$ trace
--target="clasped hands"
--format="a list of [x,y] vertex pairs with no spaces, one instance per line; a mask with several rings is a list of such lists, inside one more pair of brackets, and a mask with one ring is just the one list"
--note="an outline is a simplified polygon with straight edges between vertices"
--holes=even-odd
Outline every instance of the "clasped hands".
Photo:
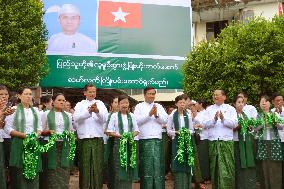
[[92,113],[90,112],[99,113],[99,110],[96,103],[92,104],[88,109],[89,112]]
[[149,115],[150,117],[154,115],[154,117],[158,117],[158,114],[156,105],[154,104],[149,113]]
[[222,122],[224,120],[224,116],[222,112],[221,111],[217,111],[215,114],[214,119],[215,121],[219,120],[217,119],[220,118]]

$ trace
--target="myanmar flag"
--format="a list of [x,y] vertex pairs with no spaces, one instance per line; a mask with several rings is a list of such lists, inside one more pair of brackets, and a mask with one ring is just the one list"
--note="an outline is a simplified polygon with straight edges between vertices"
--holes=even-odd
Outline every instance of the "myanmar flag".
[[99,0],[98,17],[98,35],[99,33],[98,44],[99,52],[103,53],[126,54],[156,55],[169,56],[176,56],[185,57],[190,50],[191,42],[190,13],[190,1],[180,1],[181,3],[177,3],[178,1],[170,0],[159,1],[153,0]]

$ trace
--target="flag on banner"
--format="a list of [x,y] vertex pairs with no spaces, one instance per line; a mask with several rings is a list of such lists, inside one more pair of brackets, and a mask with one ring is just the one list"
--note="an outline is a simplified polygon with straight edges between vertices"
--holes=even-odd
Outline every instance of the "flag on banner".
[[100,2],[99,15],[99,27],[110,27],[131,28],[141,28],[141,4],[135,3],[124,3],[104,2]]
[[106,0],[100,0],[99,3],[98,26],[98,42],[99,52],[106,53],[110,52],[116,54],[133,54],[152,55],[175,56],[180,56],[185,57],[189,51],[191,44],[190,11],[189,7],[191,2],[188,2],[187,6],[177,6],[173,0],[169,1],[169,0],[160,1],[146,0],[135,1],[129,0],[114,1]]

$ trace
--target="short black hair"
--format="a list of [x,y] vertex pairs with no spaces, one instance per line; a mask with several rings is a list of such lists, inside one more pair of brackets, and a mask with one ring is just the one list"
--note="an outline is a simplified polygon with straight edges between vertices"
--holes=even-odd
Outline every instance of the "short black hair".
[[151,87],[152,86],[147,86],[144,90],[144,95],[148,92],[146,91],[153,90],[154,88],[155,92],[156,94],[156,92],[155,88]]
[[175,103],[176,103],[181,100],[187,100],[188,98],[188,96],[183,94],[181,95],[177,95],[179,96],[175,97]]
[[260,100],[263,98],[267,100],[265,101],[270,101],[271,100],[269,96],[267,95],[261,95]]
[[56,98],[61,95],[65,97],[63,93],[58,93],[52,96],[52,99],[54,102]]
[[22,93],[23,95],[23,91],[26,89],[32,90],[30,89],[32,88],[27,87],[24,87],[20,88],[18,91],[17,89],[17,93],[21,95]]
[[246,98],[248,98],[248,96],[246,92],[242,91],[241,90],[238,94],[238,95],[241,94]]
[[51,101],[52,97],[51,95],[45,95],[47,96],[42,96],[40,100],[42,104],[45,103],[47,103]]
[[185,94],[180,95],[182,96],[182,98],[186,99],[184,100],[190,99],[189,95]]
[[220,90],[222,95],[225,96],[226,96],[226,92],[222,89],[216,89],[214,92],[218,90]]
[[118,102],[119,102],[125,99],[129,99],[129,97],[127,95],[123,94],[124,95],[119,95],[118,98]]
[[[236,104],[236,101],[240,98],[244,98],[242,96],[238,96],[238,95],[234,97],[233,100],[233,104]],[[239,92],[239,94],[240,94],[240,93]]]
[[283,95],[281,93],[277,92],[273,93],[271,96],[272,101],[273,100],[277,97],[279,96],[283,97]]
[[208,105],[208,102],[202,99],[199,99],[195,101],[200,104],[201,104],[201,105],[205,110]]
[[89,87],[97,87],[95,85],[91,83],[88,83],[84,86],[83,90],[86,91],[87,91]]
[[9,92],[8,88],[4,85],[2,84],[0,84],[0,90],[5,90]]

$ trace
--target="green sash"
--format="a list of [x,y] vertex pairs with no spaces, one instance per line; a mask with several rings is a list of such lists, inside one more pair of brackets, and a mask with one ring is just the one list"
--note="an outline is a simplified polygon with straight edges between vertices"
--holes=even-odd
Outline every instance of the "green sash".
[[[118,112],[118,121],[119,133],[122,135],[124,132],[123,128],[123,124],[121,112]],[[132,118],[130,114],[128,113],[127,112],[128,127],[128,132],[132,132],[133,126]]]
[[[173,115],[173,120],[175,128],[175,131],[179,131],[180,127],[178,119],[178,110],[176,110]],[[188,128],[189,130],[189,121],[186,109],[185,111],[183,111],[184,120],[185,124],[185,128]]]
[[[190,168],[188,164],[186,160],[184,163],[180,163],[177,158],[176,158],[179,147],[178,137],[174,137],[176,138],[172,140],[172,161],[171,168],[173,172],[185,172],[189,173],[192,171],[191,166]],[[178,110],[176,110],[173,115],[173,121],[175,129],[175,131],[179,131],[181,128],[179,123]],[[185,124],[184,127],[189,129],[189,124],[188,113],[186,109],[185,111],[183,111],[184,120]],[[185,152],[184,157],[185,160],[189,159],[188,158],[188,156]],[[192,143],[192,140],[191,141]]]
[[[122,180],[128,180],[129,176],[132,178],[135,178],[135,169],[131,168],[129,163],[126,164],[126,168],[124,168],[122,167],[120,161],[121,163],[120,157],[119,155],[119,179]],[[119,133],[122,135],[124,133],[123,126],[122,116],[121,112],[118,112],[118,123]],[[127,160],[125,161],[129,162],[132,160],[130,160],[131,154],[131,144],[128,140],[126,148],[126,156]],[[128,113],[127,112],[128,128],[128,132],[132,132],[133,128],[133,124],[131,115]],[[119,146],[119,148],[121,148],[120,144]],[[120,149],[117,150],[120,151]],[[117,143],[118,144],[119,144],[119,142]],[[118,140],[120,141],[120,139]],[[137,156],[135,157],[137,158]],[[135,160],[137,161],[137,159]]]
[[[70,166],[70,163],[68,157],[70,150],[70,145],[66,137],[63,140],[63,146],[61,154],[61,167],[66,168]],[[56,142],[49,150],[47,153],[48,153],[48,168],[51,169],[56,169],[56,155],[57,157],[56,150]],[[48,126],[50,130],[52,130],[56,131],[56,124],[55,117],[55,113],[54,109],[51,109],[47,116]],[[64,122],[64,130],[66,130],[66,132],[69,128],[69,118],[67,114],[63,111],[62,110],[62,114]]]
[[[239,146],[240,154],[241,168],[244,168],[255,167],[255,164],[253,152],[253,147],[252,140],[251,142],[253,136],[249,133],[245,135],[241,135],[243,134],[239,131],[238,130]],[[243,112],[242,115],[244,119],[248,119],[247,115]],[[245,142],[244,140],[245,138]]]
[[[9,164],[11,166],[23,169],[23,139],[21,138],[16,137],[12,137],[11,148]],[[18,131],[24,133],[25,133],[25,130],[26,120],[24,112],[24,108],[22,104],[19,104],[17,107],[15,114],[13,125],[15,126],[16,131]],[[33,124],[34,132],[37,132],[38,124],[38,116],[35,110],[32,106],[29,107],[31,108],[33,115]],[[40,170],[41,168],[41,159],[39,159],[37,167],[38,169],[36,170]]]

